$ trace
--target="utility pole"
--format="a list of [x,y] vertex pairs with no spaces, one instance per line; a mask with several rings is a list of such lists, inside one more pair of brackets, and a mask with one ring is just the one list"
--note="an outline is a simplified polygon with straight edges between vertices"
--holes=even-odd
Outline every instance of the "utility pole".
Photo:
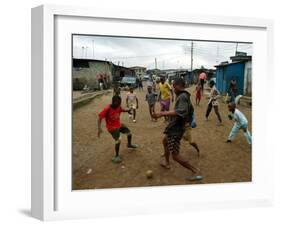
[[94,40],[92,40],[92,46],[93,56],[93,60],[95,58],[94,55]]
[[193,53],[194,45],[192,40],[191,45],[191,78],[193,82]]
[[156,71],[157,67],[157,58],[155,58],[155,74],[157,77],[157,69]]
[[85,49],[85,58],[87,58],[87,54],[88,46],[86,46]]
[[217,57],[216,62],[218,65],[219,61],[219,45],[217,45]]
[[82,51],[82,55],[81,58],[84,58],[84,51],[85,47],[83,46],[81,47]]

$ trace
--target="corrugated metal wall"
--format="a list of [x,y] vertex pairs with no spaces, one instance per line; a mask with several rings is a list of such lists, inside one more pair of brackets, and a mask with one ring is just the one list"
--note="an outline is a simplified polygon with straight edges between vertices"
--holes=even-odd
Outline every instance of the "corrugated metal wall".
[[234,78],[236,81],[237,82],[238,94],[244,94],[244,70],[245,64],[243,61],[242,63],[230,64],[223,66],[217,67],[216,76],[216,85],[218,89],[221,93],[225,95],[227,92],[229,88],[230,81]]

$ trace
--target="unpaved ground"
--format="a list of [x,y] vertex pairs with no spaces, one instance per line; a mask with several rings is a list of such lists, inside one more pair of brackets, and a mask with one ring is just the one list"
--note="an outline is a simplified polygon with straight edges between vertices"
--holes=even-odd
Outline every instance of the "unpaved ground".
[[[185,179],[191,173],[171,160],[172,169],[168,170],[164,169],[158,164],[164,159],[161,156],[163,150],[161,142],[163,137],[163,131],[166,125],[161,118],[156,122],[151,122],[148,110],[147,104],[144,100],[145,92],[136,90],[140,103],[140,107],[137,113],[137,123],[133,123],[129,118],[127,113],[123,113],[121,119],[131,130],[133,135],[133,142],[139,145],[138,150],[133,151],[126,148],[126,137],[122,136],[122,141],[120,153],[123,160],[122,164],[112,164],[111,159],[114,154],[114,141],[106,129],[103,121],[103,132],[100,139],[97,138],[97,115],[111,100],[112,94],[105,95],[94,100],[90,103],[82,107],[75,110],[73,114],[73,189],[115,188],[120,187],[129,187],[163,185],[197,184],[231,182],[242,182],[251,181],[251,149],[243,136],[242,132],[239,133],[233,143],[229,144],[225,142],[233,124],[227,117],[228,113],[226,104],[220,104],[220,110],[223,120],[223,126],[217,126],[215,113],[212,111],[208,121],[204,121],[204,116],[207,102],[206,93],[201,102],[200,106],[195,106],[196,119],[198,127],[192,130],[194,139],[198,144],[201,150],[201,156],[199,161],[195,151],[187,142],[182,141],[181,146],[181,154],[192,162],[191,163],[200,168],[204,179],[198,182],[191,182]],[[251,131],[251,107],[239,106],[240,110],[245,114],[249,121]],[[145,175],[146,170],[153,170],[153,179],[147,179]],[[122,92],[123,102],[123,106],[125,106],[125,98],[126,92]],[[194,103],[194,94],[191,87],[192,99]],[[159,105],[157,102],[157,108],[159,111]]]

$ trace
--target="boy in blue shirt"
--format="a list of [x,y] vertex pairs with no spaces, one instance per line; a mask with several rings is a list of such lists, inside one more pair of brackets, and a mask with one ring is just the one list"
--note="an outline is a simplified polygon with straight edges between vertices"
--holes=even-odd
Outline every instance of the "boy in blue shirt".
[[234,119],[234,125],[228,137],[227,142],[227,143],[231,143],[235,136],[239,131],[239,130],[243,130],[244,135],[246,139],[249,144],[252,144],[252,140],[251,135],[248,129],[248,121],[244,114],[236,108],[236,104],[233,102],[232,102],[228,104],[228,108],[231,113],[229,116],[228,116],[230,120]]

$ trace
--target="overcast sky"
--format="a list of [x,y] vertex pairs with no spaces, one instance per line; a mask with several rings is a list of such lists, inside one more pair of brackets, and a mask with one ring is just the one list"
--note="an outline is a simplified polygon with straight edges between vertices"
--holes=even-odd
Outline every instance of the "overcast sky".
[[[101,36],[89,36],[75,35],[73,38],[73,58],[81,58],[105,60],[109,60],[116,64],[123,65],[127,67],[136,66],[143,66],[149,69],[155,68],[155,58],[157,58],[157,69],[174,69],[185,68],[190,69],[191,63],[191,41],[175,40],[148,39],[140,38],[107,37]],[[229,61],[229,57],[235,54],[237,43],[216,42],[198,41],[193,41],[193,68],[199,68],[203,66],[206,68],[214,68],[214,65],[218,64],[223,61]],[[247,52],[248,55],[252,55],[252,44],[238,43],[238,51]]]

